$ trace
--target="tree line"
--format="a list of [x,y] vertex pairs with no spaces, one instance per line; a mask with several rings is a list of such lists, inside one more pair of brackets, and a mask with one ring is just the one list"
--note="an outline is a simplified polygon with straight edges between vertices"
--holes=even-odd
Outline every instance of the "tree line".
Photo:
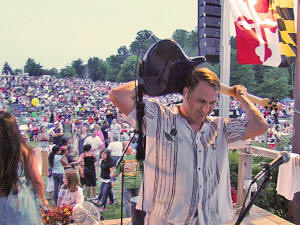
[[[70,66],[63,67],[60,71],[56,68],[46,69],[32,58],[28,58],[23,69],[12,69],[8,62],[3,65],[2,74],[7,74],[16,75],[22,73],[27,73],[31,76],[52,75],[58,77],[68,77],[89,78],[94,81],[100,80],[101,81],[126,82],[135,79],[136,64],[141,60],[150,46],[154,44],[154,39],[161,40],[149,30],[142,30],[137,33],[134,41],[130,44],[129,48],[122,46],[117,50],[117,54],[112,54],[104,60],[97,57],[90,57],[86,64],[79,58],[71,62]],[[287,68],[277,68],[259,65],[241,65],[237,64],[237,60],[236,41],[235,37],[231,37],[231,64],[230,85],[241,84],[246,86],[249,93],[264,97],[279,99],[288,96],[293,97],[293,92],[294,64]],[[171,36],[183,49],[186,54],[192,57],[198,55],[198,47],[197,30],[188,31],[181,29],[177,29]],[[212,64],[207,63],[204,65],[209,67],[219,75],[220,68],[220,63]]]

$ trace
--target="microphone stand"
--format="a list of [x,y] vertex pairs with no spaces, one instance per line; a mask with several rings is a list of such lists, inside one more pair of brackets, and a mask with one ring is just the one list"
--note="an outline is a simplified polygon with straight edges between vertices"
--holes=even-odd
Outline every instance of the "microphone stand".
[[120,165],[121,167],[121,174],[122,172],[121,177],[121,225],[123,225],[123,200],[124,196],[123,198],[124,190],[123,191],[124,187],[124,172],[123,163],[123,159],[126,153],[128,148],[132,142],[134,137],[135,137],[136,133],[131,137],[131,138],[128,144],[125,148],[121,157],[119,160],[117,165],[116,166],[117,169]]
[[[263,181],[258,190],[255,194],[251,199],[246,208],[243,207],[236,222],[235,221],[235,225],[237,225],[241,224],[242,220],[243,220],[250,210],[250,209],[253,205],[255,200],[261,192],[266,186],[271,177],[270,169],[268,163],[265,167],[266,171],[266,174]],[[251,186],[250,184],[249,189]]]
[[[124,176],[123,172],[124,173],[123,158],[118,162],[121,162],[122,163],[121,167],[121,174],[122,172],[121,177],[121,225],[123,225],[123,207],[124,207],[123,203],[124,195],[123,197],[124,193],[124,189],[123,191],[124,185]],[[127,147],[128,149],[128,146]],[[122,162],[121,161],[122,159]]]

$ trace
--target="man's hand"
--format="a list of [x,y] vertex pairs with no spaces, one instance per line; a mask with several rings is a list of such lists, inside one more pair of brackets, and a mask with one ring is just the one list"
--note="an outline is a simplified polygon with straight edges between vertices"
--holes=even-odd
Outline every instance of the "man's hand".
[[243,96],[247,96],[248,92],[247,94],[247,88],[242,85],[235,85],[233,86],[235,94],[235,99],[240,102],[242,97]]
[[268,129],[268,124],[259,110],[248,98],[247,95],[248,93],[246,88],[242,85],[235,85],[233,87],[235,94],[235,99],[242,105],[240,106],[244,109],[248,121],[243,135],[243,140],[246,140],[262,134]]
[[110,177],[113,178],[116,176],[114,173],[110,173]]
[[114,187],[115,186],[115,182],[111,182],[111,186]]

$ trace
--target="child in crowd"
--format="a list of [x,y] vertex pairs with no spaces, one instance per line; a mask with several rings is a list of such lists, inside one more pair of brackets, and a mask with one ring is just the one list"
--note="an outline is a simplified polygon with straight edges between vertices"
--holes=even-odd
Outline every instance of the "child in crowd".
[[52,148],[55,146],[54,141],[51,137],[49,140],[49,155],[52,151]]
[[80,187],[79,180],[77,174],[74,170],[68,170],[64,172],[63,180],[63,184],[60,189],[58,196],[57,206],[62,207],[65,205],[69,205],[73,208],[77,203],[85,201],[84,200],[84,198],[82,188]]

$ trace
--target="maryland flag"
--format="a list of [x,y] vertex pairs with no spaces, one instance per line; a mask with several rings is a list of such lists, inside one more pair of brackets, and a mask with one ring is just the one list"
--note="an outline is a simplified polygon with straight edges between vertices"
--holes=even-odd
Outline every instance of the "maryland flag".
[[237,51],[238,64],[259,64],[277,67],[284,67],[288,66],[295,61],[296,55],[296,34],[293,7],[293,0],[230,0],[230,5],[234,21],[236,31]]

